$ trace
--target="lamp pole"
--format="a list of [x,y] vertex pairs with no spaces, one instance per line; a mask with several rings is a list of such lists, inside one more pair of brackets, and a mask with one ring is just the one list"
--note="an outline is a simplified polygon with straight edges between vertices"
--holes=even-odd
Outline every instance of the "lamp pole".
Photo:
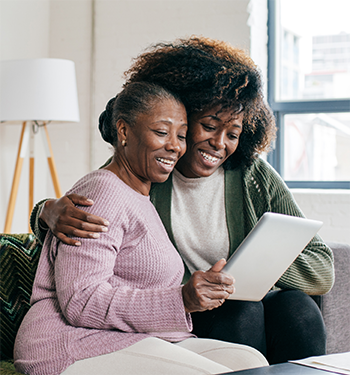
[[[34,164],[35,160],[34,149],[36,132],[34,130],[34,124],[30,121],[26,122],[23,122],[18,151],[15,169],[7,212],[5,224],[4,233],[10,233],[12,224],[20,179],[23,163],[29,144],[29,218],[34,205]],[[45,148],[46,155],[56,196],[58,198],[62,196],[62,195],[52,149],[48,131],[44,121],[43,125],[36,125],[40,132],[42,127],[44,132],[42,137]],[[31,231],[30,224],[28,224],[29,233]]]

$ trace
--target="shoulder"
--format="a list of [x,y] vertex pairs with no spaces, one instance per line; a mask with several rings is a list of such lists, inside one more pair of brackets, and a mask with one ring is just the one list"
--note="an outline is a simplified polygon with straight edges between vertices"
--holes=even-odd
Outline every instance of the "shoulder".
[[129,197],[134,193],[136,195],[138,194],[125,184],[113,173],[107,170],[97,170],[86,175],[76,182],[72,188],[66,194],[75,193],[81,195],[93,200],[94,204],[91,206],[79,206],[80,209],[90,213],[104,218],[110,221],[114,220],[118,217],[120,218],[128,212],[128,206],[136,200]]
[[257,158],[249,168],[245,168],[242,172],[242,177],[245,194],[250,197],[251,200],[256,207],[263,210],[262,212],[270,211],[281,210],[280,205],[289,204],[294,205],[294,199],[290,190],[282,178],[272,166],[268,162],[261,158]]
[[258,156],[249,167],[239,167],[235,169],[231,170],[225,170],[225,175],[231,175],[240,173],[240,178],[244,186],[248,187],[254,185],[258,183],[266,187],[271,184],[280,184],[284,185],[284,181],[274,168],[266,161]]
[[253,161],[252,165],[244,170],[244,175],[264,175],[268,177],[269,176],[278,176],[279,178],[279,174],[277,172],[267,161],[260,157],[259,157]]
[[74,193],[84,195],[88,198],[93,199],[97,197],[113,195],[118,195],[126,190],[123,182],[113,173],[107,170],[100,169],[89,173],[76,182],[73,186],[66,194]]
[[263,159],[259,157],[255,160],[250,167],[243,169],[242,173],[243,179],[246,185],[254,184],[259,183],[259,185],[264,187],[266,190],[283,189],[288,189],[285,183],[282,178],[278,173],[268,162]]

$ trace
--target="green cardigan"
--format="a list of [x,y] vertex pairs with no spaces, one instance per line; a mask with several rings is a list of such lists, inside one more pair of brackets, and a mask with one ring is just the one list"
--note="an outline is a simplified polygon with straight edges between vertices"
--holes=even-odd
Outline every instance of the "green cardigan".
[[[263,159],[258,158],[249,169],[225,170],[225,203],[226,217],[230,243],[230,255],[234,252],[246,236],[265,212],[274,212],[297,216],[303,216],[290,191],[276,171]],[[330,290],[334,281],[333,257],[332,252],[324,243],[319,236],[315,236],[302,253],[289,268],[276,284],[277,287],[283,288],[298,289],[310,294],[324,294]],[[153,184],[151,192],[151,199],[161,218],[171,240],[176,248],[171,225],[171,210],[172,176],[163,184]],[[185,265],[186,271],[184,281],[188,279],[190,275],[189,271]]]
[[[255,225],[264,212],[274,212],[297,216],[303,216],[290,191],[276,171],[266,162],[259,157],[250,168],[230,170],[225,170],[225,201],[226,217],[230,242],[230,255],[234,252],[245,237]],[[275,285],[275,287],[301,290],[308,294],[316,295],[328,292],[332,287],[334,280],[333,253],[317,234]],[[171,210],[172,176],[163,184],[153,184],[150,194],[153,202],[161,218],[171,240],[176,248],[171,226]],[[40,201],[34,208],[31,217],[31,227],[39,239],[43,241],[46,233],[39,225],[38,216],[44,201]],[[190,273],[185,265],[184,282],[188,280]]]

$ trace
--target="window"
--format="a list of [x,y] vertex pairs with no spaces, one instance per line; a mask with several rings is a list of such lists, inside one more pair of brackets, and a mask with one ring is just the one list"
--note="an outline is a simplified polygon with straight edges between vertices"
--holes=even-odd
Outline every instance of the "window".
[[350,0],[339,0],[268,0],[269,20],[268,100],[276,118],[278,132],[273,152],[267,158],[284,179],[289,187],[324,188],[350,188],[350,24],[348,16],[350,12]]

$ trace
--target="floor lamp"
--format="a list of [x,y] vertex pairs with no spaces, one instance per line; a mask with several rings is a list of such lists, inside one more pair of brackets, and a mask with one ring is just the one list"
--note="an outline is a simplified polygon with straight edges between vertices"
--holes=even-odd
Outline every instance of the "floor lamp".
[[10,233],[12,224],[23,162],[29,147],[29,214],[34,206],[34,164],[35,138],[38,133],[43,134],[44,146],[56,197],[62,196],[48,131],[46,125],[52,122],[79,122],[79,113],[75,69],[73,61],[59,59],[45,58],[39,59],[0,61],[0,122],[22,123],[22,128],[18,150],[16,163],[5,223],[4,233]]

